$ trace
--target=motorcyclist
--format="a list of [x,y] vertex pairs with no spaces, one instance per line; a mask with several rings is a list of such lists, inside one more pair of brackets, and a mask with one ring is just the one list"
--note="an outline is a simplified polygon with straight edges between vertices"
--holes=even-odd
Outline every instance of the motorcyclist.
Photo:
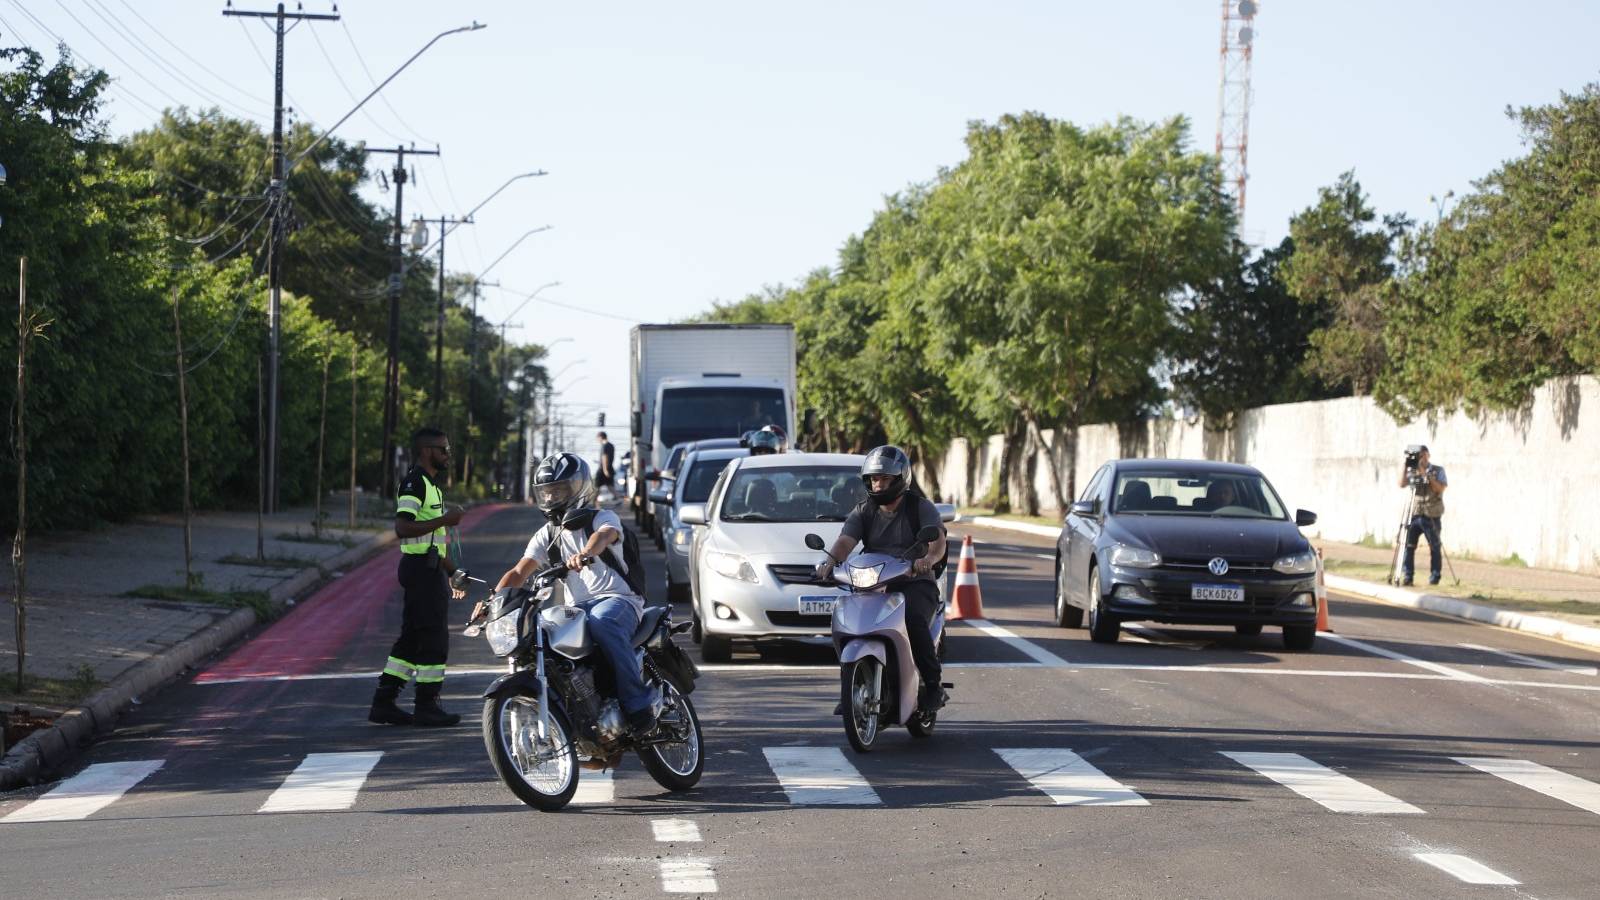
[[905,598],[906,624],[914,660],[922,681],[918,696],[919,709],[929,712],[939,709],[947,698],[941,684],[941,667],[931,632],[931,622],[939,602],[938,583],[933,573],[935,565],[945,558],[946,538],[938,510],[932,502],[911,487],[910,460],[899,447],[887,444],[868,452],[860,473],[869,495],[850,512],[825,561],[819,563],[815,575],[819,581],[828,579],[834,566],[845,559],[858,544],[864,542],[869,553],[900,554],[915,544],[918,528],[933,525],[940,527],[941,537],[929,544],[926,554],[913,562],[913,577],[897,586]]
[[786,433],[781,426],[774,424],[770,424],[763,427],[760,431],[770,433],[776,436],[778,443],[777,452],[783,453],[788,451],[788,441]]
[[776,433],[764,429],[750,432],[746,440],[751,456],[774,454],[782,452],[782,441]]
[[[559,453],[542,460],[534,475],[530,489],[534,502],[551,522],[534,534],[518,563],[501,578],[496,589],[522,586],[532,574],[550,565],[555,556],[571,569],[564,582],[570,603],[588,611],[590,633],[613,669],[618,697],[631,734],[640,739],[655,730],[657,715],[653,695],[644,683],[631,642],[643,611],[644,601],[605,557],[622,566],[622,523],[615,511],[591,508],[597,493],[587,462],[572,453]],[[617,545],[613,553],[602,556],[613,543]],[[552,554],[551,539],[558,544]]]

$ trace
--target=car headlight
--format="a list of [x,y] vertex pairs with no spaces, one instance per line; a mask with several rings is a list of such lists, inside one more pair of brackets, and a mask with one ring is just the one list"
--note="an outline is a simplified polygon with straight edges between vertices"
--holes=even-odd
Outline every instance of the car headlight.
[[689,545],[693,541],[693,526],[680,526],[672,530],[672,544],[675,546],[684,547]]
[[880,564],[876,566],[864,567],[851,567],[849,571],[851,586],[861,589],[871,588],[876,585],[884,566]]
[[706,560],[709,566],[717,573],[728,578],[757,584],[758,579],[754,568],[746,558],[740,555],[716,551],[709,551],[706,555]]
[[514,650],[518,642],[518,632],[520,608],[491,621],[487,626],[484,632],[493,653],[497,656],[506,656]]
[[1273,570],[1283,574],[1313,574],[1316,570],[1316,557],[1313,551],[1308,550],[1296,554],[1280,558],[1273,563]]
[[1110,555],[1110,564],[1116,566],[1142,568],[1152,568],[1161,565],[1161,556],[1156,552],[1146,549],[1123,544],[1115,544]]

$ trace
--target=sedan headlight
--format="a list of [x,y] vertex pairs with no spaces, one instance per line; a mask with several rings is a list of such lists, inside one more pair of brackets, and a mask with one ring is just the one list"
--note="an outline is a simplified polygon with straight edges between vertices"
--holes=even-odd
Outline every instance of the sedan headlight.
[[859,589],[867,589],[876,585],[884,566],[880,564],[876,566],[864,567],[851,567],[849,571],[852,586]]
[[1273,563],[1273,570],[1283,574],[1313,574],[1316,570],[1316,557],[1314,551],[1308,550],[1296,554],[1280,558]]
[[709,566],[717,573],[728,578],[757,584],[758,579],[754,568],[746,558],[740,555],[716,551],[708,551],[706,555],[706,560]]
[[484,631],[492,652],[497,656],[506,656],[514,650],[518,642],[518,628],[521,609],[518,609],[491,621]]
[[1159,554],[1150,550],[1123,544],[1115,544],[1110,555],[1110,563],[1114,566],[1141,568],[1152,568],[1161,565],[1162,560]]

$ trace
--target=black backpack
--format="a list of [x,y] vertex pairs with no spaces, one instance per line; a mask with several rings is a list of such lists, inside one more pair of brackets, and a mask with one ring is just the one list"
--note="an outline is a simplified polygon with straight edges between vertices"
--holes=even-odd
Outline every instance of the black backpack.
[[[615,550],[618,544],[614,542],[603,550],[599,556],[602,561],[620,575],[636,595],[645,598],[648,581],[642,561],[637,538],[632,530],[624,526],[621,530],[622,561],[626,566],[625,573],[616,561]],[[546,527],[550,534],[546,557],[553,566],[563,563],[558,540],[561,526],[552,521]],[[581,527],[580,543],[585,544],[593,533],[592,518]]]
[[[911,514],[913,534],[920,532],[925,525],[921,518],[921,502],[926,496],[914,486],[908,488],[904,496]],[[950,550],[948,533],[941,522],[935,522],[946,538],[946,544],[944,558],[934,564],[932,573],[935,578],[941,578],[946,571]],[[875,516],[878,504],[869,498],[861,502]],[[864,551],[873,552],[866,546],[868,542],[865,535],[862,542]],[[871,531],[870,525],[866,530],[869,536]]]

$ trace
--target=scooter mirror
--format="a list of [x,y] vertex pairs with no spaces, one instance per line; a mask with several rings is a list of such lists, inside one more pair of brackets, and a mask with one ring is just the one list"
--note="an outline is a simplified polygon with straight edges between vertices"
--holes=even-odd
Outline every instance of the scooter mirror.
[[916,539],[920,542],[931,544],[942,536],[942,530],[936,526],[929,525],[921,529],[916,535]]
[[909,561],[913,561],[926,555],[928,548],[927,542],[920,541],[906,549],[901,555],[901,559]]
[[812,550],[821,551],[825,550],[825,544],[822,538],[815,534],[807,533],[804,538],[804,542],[807,547]]

